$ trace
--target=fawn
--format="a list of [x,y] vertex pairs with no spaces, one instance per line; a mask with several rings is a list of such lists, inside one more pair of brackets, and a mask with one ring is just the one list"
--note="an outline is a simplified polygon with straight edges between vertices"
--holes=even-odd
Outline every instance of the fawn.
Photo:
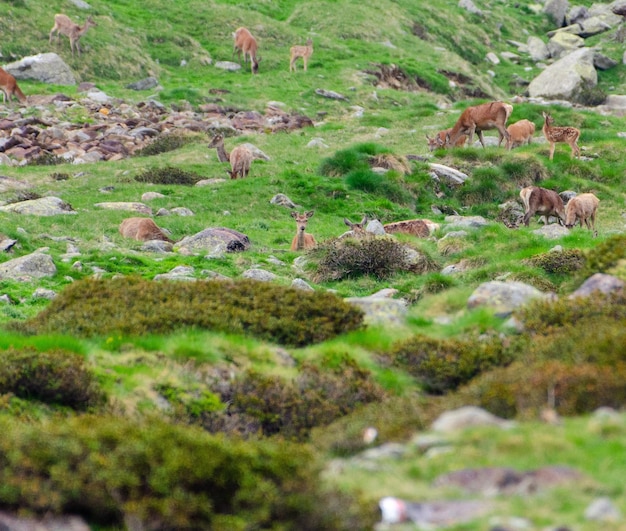
[[572,152],[571,156],[574,157],[579,158],[580,154],[580,150],[577,144],[578,139],[580,135],[580,130],[574,127],[564,126],[559,127],[553,126],[554,118],[549,114],[543,111],[544,123],[542,130],[545,137],[550,144],[550,148],[549,159],[553,161],[553,157],[556,143],[567,143],[571,148]]
[[307,41],[305,46],[298,45],[290,47],[290,71],[296,71],[296,62],[298,58],[302,58],[304,65],[304,71],[307,71],[307,66],[308,60],[311,56],[313,52],[313,44],[310,38]]
[[80,38],[87,32],[89,28],[97,26],[96,22],[90,16],[86,19],[85,24],[81,26],[75,23],[67,16],[63,14],[56,14],[54,18],[54,25],[49,34],[49,43],[52,43],[52,38],[55,31],[57,32],[57,43],[61,34],[65,35],[69,38],[72,55],[74,55],[75,48],[80,56],[81,50],[79,43]]
[[311,234],[305,233],[307,223],[310,218],[314,215],[314,211],[309,211],[301,214],[292,210],[291,215],[296,221],[297,227],[297,231],[291,243],[291,250],[294,251],[309,249],[315,246],[316,244],[315,238]]

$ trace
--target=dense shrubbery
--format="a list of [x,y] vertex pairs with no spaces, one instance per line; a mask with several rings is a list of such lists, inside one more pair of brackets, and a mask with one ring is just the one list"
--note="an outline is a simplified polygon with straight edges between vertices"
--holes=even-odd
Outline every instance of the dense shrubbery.
[[256,427],[265,435],[279,434],[288,438],[303,439],[307,437],[311,428],[328,424],[365,404],[382,400],[384,394],[382,390],[374,381],[369,371],[361,368],[349,356],[344,356],[338,365],[329,368],[326,363],[321,368],[308,363],[303,366],[298,377],[291,383],[280,377],[264,374],[251,370],[246,372],[234,380],[229,388],[225,389],[222,381],[219,386],[222,397],[222,401],[229,404],[228,415],[237,415],[246,426],[238,430],[244,432]]
[[22,398],[39,400],[46,403],[62,405],[81,410],[102,405],[106,398],[95,377],[87,366],[81,356],[71,353],[58,350],[45,352],[39,352],[33,349],[10,349],[0,352],[0,393],[11,393]]
[[346,278],[371,275],[379,279],[387,278],[400,271],[411,271],[417,273],[423,273],[432,268],[432,261],[424,255],[419,255],[421,259],[417,261],[409,257],[407,247],[393,238],[385,237],[373,237],[369,238],[359,239],[348,238],[340,240],[332,240],[318,245],[313,255],[319,258],[316,274],[316,281],[340,280]]
[[210,281],[190,283],[146,281],[135,276],[108,280],[87,279],[70,285],[55,298],[45,310],[31,320],[15,327],[31,333],[63,333],[82,337],[101,336],[117,333],[131,337],[148,333],[165,334],[178,329],[191,327],[245,334],[287,345],[301,346],[322,341],[363,326],[363,312],[330,292],[309,292],[248,280],[233,282]]
[[[626,261],[626,234],[620,234],[611,237],[600,243],[588,252],[586,258],[586,265],[581,272],[581,277],[586,278],[596,273],[607,273],[621,262]],[[622,278],[626,279],[626,274]]]
[[151,156],[172,151],[180,148],[191,141],[190,138],[180,134],[161,134],[150,143],[143,148],[135,152],[135,156]]
[[626,363],[612,367],[581,363],[574,365],[557,361],[547,361],[533,364],[518,362],[511,364],[508,368],[497,369],[478,377],[459,392],[463,402],[478,405],[499,416],[510,418],[518,416],[524,418],[536,418],[540,410],[552,404],[561,415],[577,415],[595,410],[601,406],[621,408],[626,401]]
[[514,355],[505,349],[501,341],[493,338],[483,340],[472,338],[462,340],[452,339],[437,339],[420,335],[416,335],[409,339],[397,343],[387,356],[393,364],[407,371],[419,381],[427,392],[439,394],[448,392],[467,382],[480,373],[493,368],[506,365],[512,361]]
[[192,529],[237,530],[266,528],[312,530],[366,529],[373,524],[368,515],[359,514],[349,500],[338,493],[324,492],[319,481],[320,469],[309,449],[305,446],[277,441],[246,442],[212,436],[198,429],[173,426],[157,421],[143,424],[118,418],[84,416],[42,424],[24,424],[11,419],[0,418],[0,430],[12,436],[0,438],[0,504],[6,508],[32,511],[38,514],[81,514],[94,523],[137,529]]
[[168,165],[161,168],[154,168],[144,171],[136,176],[135,180],[139,182],[145,182],[155,184],[171,184],[192,186],[204,178],[201,175]]
[[579,270],[584,266],[585,262],[584,254],[579,249],[570,249],[557,252],[553,251],[546,253],[534,256],[527,260],[529,264],[540,268],[549,273],[556,273],[560,274],[569,273]]

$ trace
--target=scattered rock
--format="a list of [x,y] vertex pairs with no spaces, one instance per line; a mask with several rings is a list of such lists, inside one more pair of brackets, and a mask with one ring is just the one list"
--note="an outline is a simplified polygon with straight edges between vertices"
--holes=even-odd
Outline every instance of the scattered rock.
[[514,423],[498,417],[481,408],[473,406],[466,406],[458,409],[442,413],[433,423],[431,427],[434,431],[447,433],[462,430],[473,427],[482,426],[497,426],[505,428],[512,427]]
[[590,277],[575,291],[569,296],[570,299],[578,297],[587,297],[591,295],[595,292],[599,292],[607,294],[623,292],[626,284],[624,281],[617,277],[611,275],[600,273],[596,273]]

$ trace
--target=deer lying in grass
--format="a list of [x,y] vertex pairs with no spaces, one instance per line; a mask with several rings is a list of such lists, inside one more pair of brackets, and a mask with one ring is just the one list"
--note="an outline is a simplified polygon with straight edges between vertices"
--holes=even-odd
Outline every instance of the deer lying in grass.
[[[446,146],[446,135],[450,132],[452,128],[450,128],[439,132],[432,138],[427,135],[426,136],[428,143],[428,147],[431,152],[435,150]],[[463,134],[458,139],[455,143],[453,147],[463,147],[467,140],[467,136]]]
[[313,248],[316,244],[315,238],[310,234],[305,232],[308,221],[314,214],[314,211],[308,211],[302,214],[292,210],[291,215],[296,221],[297,227],[297,231],[291,243],[291,251],[298,251]]
[[545,220],[545,225],[547,225],[549,216],[556,216],[561,226],[565,221],[565,209],[562,198],[554,191],[534,186],[530,186],[520,190],[520,197],[524,205],[525,211],[523,222],[525,226],[528,226],[531,218],[536,214],[543,215]]
[[80,56],[81,50],[79,43],[80,38],[87,32],[90,27],[96,27],[97,25],[90,15],[86,20],[85,24],[81,26],[75,23],[67,16],[63,14],[56,14],[54,18],[55,23],[49,34],[49,43],[52,43],[52,38],[55,31],[57,32],[57,43],[61,34],[65,35],[69,38],[72,55],[74,55],[75,48]]
[[229,154],[225,149],[223,135],[217,134],[212,140],[207,147],[217,149],[218,158],[220,162],[229,162],[231,166],[231,170],[226,170],[232,179],[239,177],[245,178],[249,172],[253,157],[252,152],[244,146],[238,146]]
[[0,68],[0,91],[2,91],[3,99],[3,103],[11,103],[12,96],[15,96],[22,103],[28,102],[26,97],[19,87],[14,77],[4,70]]
[[580,154],[580,150],[577,144],[578,139],[580,135],[580,130],[576,128],[567,126],[553,126],[554,118],[549,114],[543,111],[544,123],[542,130],[545,137],[550,144],[550,150],[549,159],[553,161],[553,157],[556,143],[566,143],[570,146],[572,151],[571,156],[574,157],[579,158]]
[[581,229],[584,222],[588,229],[593,231],[594,236],[598,236],[595,227],[595,222],[597,210],[599,204],[599,200],[593,193],[584,193],[570,199],[567,205],[565,216],[565,225],[569,230],[573,227],[578,219]]
[[290,71],[296,71],[296,62],[298,58],[302,58],[304,66],[304,71],[307,71],[307,66],[308,60],[311,56],[313,52],[313,46],[312,39],[309,38],[307,41],[305,46],[297,45],[290,47]]
[[174,243],[162,229],[158,227],[152,219],[148,218],[132,217],[134,218],[128,218],[122,221],[119,227],[119,231],[122,236],[126,238],[131,238],[135,240],[142,241],[159,240]]
[[474,132],[477,133],[482,146],[485,147],[483,135],[483,131],[493,129],[497,129],[499,133],[499,141],[498,146],[500,146],[504,138],[508,144],[509,134],[506,128],[506,123],[511,114],[513,109],[512,105],[497,101],[479,105],[465,109],[455,124],[446,135],[446,146],[454,146],[462,135],[467,135],[469,138],[469,145],[472,145]]
[[243,53],[244,63],[247,63],[247,57],[249,57],[251,62],[251,72],[254,74],[258,73],[259,62],[261,61],[261,57],[257,57],[258,46],[256,40],[252,35],[249,30],[244,27],[239,27],[233,34],[234,42],[233,55],[237,51],[239,60],[241,60],[241,53]]
[[505,148],[509,150],[513,148],[527,144],[531,144],[536,127],[534,123],[526,119],[523,119],[507,127],[507,130],[509,134],[509,138]]
[[[389,223],[382,226],[387,234],[400,233],[407,234],[421,238],[425,238],[429,236],[431,232],[431,222],[427,220],[415,219]],[[366,225],[369,220],[365,215],[359,223],[353,223],[345,217],[344,222],[351,230],[354,237],[359,238],[369,237],[370,235],[365,229]]]

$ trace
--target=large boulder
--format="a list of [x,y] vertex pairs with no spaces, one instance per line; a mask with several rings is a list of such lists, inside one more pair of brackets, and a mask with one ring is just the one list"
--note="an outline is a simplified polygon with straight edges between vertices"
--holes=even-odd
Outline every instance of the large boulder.
[[[577,35],[569,32],[565,30],[561,30],[553,35],[548,42],[547,47],[552,58],[560,58],[569,54],[573,51],[579,48],[583,48],[585,45],[584,39]],[[576,27],[580,27],[577,24]]]
[[530,285],[520,282],[489,281],[482,284],[472,293],[467,302],[468,308],[483,307],[493,308],[497,316],[503,317],[507,317],[516,309],[537,298],[551,298],[555,295],[544,293]]
[[57,269],[52,259],[49,255],[39,252],[34,253],[10,260],[0,264],[0,280],[10,279],[20,281],[29,281],[35,278],[50,277],[56,275]]
[[77,214],[68,203],[57,197],[51,196],[35,199],[12,203],[0,207],[0,211],[5,212],[10,212],[27,215],[46,216],[51,216],[65,214]]
[[560,99],[569,100],[576,96],[583,88],[597,85],[597,73],[594,67],[594,52],[587,48],[582,48],[567,55],[547,68],[531,82],[528,88],[529,96],[533,98]]
[[3,68],[17,79],[31,79],[45,83],[59,85],[76,85],[76,80],[68,65],[55,53],[44,53],[33,56],[29,56],[7,65]]
[[193,255],[203,253],[207,253],[210,255],[218,256],[223,252],[234,252],[247,250],[250,246],[250,240],[246,235],[232,229],[221,227],[216,228],[208,228],[194,235],[183,238],[176,246],[177,251],[181,254],[186,255]]

